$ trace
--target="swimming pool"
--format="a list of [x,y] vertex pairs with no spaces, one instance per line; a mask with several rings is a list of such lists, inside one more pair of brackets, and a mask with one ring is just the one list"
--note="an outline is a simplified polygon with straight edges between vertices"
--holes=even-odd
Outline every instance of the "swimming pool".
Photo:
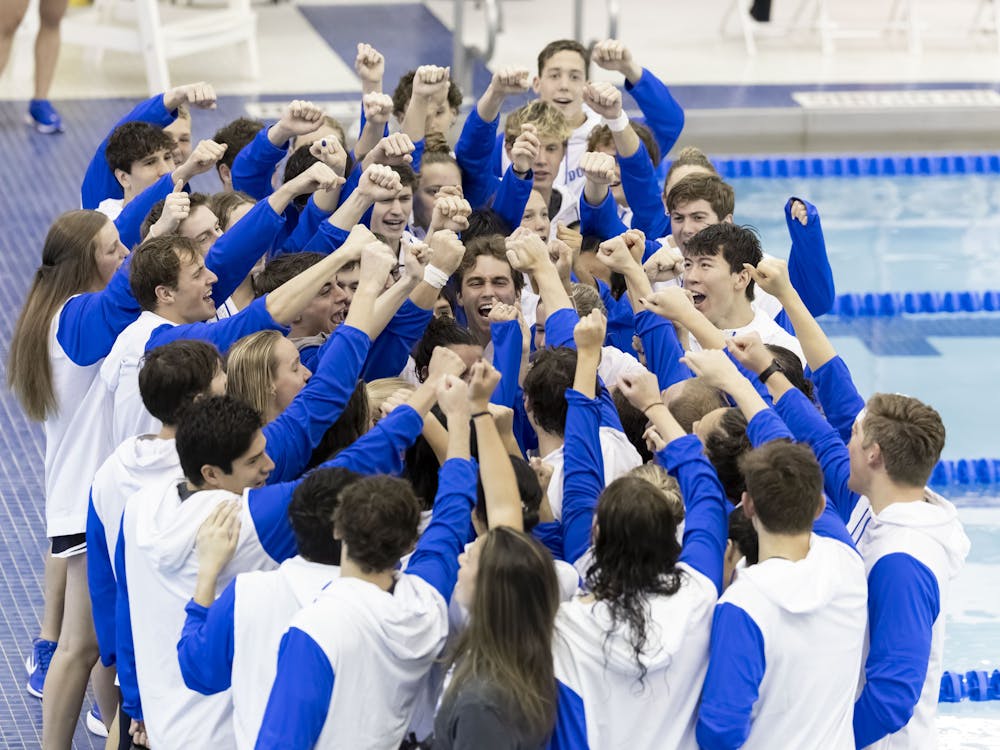
[[[838,293],[992,290],[1000,288],[1000,180],[995,175],[769,178],[731,178],[737,197],[735,220],[758,228],[766,252],[787,258],[789,241],[783,214],[784,202],[792,195],[812,201],[819,210]],[[949,313],[849,319],[827,316],[821,321],[841,356],[847,361],[863,396],[878,391],[902,392],[921,398],[939,409],[948,431],[944,458],[956,459],[1000,456],[1000,402],[993,396],[1000,381],[1000,313]],[[1000,596],[995,585],[1000,578],[1000,486],[969,492],[957,487],[941,488],[956,503],[973,547],[965,567],[954,586],[948,606],[944,668],[955,671],[1000,669]],[[942,748],[995,748],[1000,746],[1000,702],[965,702],[939,705]]]

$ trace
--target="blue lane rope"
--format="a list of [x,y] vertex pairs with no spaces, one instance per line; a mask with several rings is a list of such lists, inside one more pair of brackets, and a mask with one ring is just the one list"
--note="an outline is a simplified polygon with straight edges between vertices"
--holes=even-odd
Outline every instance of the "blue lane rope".
[[850,318],[861,317],[893,317],[905,314],[974,313],[1000,311],[1000,291],[995,290],[983,291],[932,291],[848,293],[838,295],[829,314]]
[[991,673],[984,670],[975,670],[964,673],[960,672],[953,672],[945,670],[942,675],[939,696],[939,703],[957,703],[967,699],[976,702],[1000,700],[1000,670],[995,670]]
[[961,175],[976,174],[1000,174],[1000,153],[982,154],[932,155],[834,156],[801,157],[797,156],[755,157],[735,157],[712,160],[723,179],[744,178],[868,177]]
[[965,486],[989,486],[1000,485],[1000,459],[979,458],[973,459],[942,460],[936,466],[929,481],[930,485],[936,487],[945,487],[958,485]]

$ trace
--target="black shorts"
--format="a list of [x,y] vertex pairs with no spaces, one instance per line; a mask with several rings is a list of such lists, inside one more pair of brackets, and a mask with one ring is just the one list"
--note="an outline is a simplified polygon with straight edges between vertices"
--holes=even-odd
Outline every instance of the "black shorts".
[[51,553],[53,557],[64,558],[69,558],[86,552],[86,535],[83,533],[52,537],[51,542]]

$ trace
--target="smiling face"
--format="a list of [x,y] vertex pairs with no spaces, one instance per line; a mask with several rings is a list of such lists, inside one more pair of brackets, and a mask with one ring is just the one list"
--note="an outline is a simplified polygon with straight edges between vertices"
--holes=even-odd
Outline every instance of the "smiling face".
[[274,467],[274,463],[266,453],[266,439],[262,431],[257,430],[248,450],[232,462],[232,472],[226,478],[224,488],[235,494],[242,494],[245,489],[258,489],[264,486],[267,479]]
[[461,172],[456,164],[449,162],[438,162],[431,164],[424,165],[421,170],[418,190],[413,195],[412,204],[414,224],[424,229],[428,227],[431,220],[435,201],[438,193],[442,187],[449,186],[461,188],[462,180]]
[[541,100],[552,104],[557,107],[574,126],[578,126],[584,118],[582,109],[583,101],[583,91],[586,84],[586,62],[579,53],[569,50],[563,50],[552,55],[545,63],[540,75],[534,79],[533,86],[535,92]]
[[203,258],[199,253],[191,257],[181,257],[176,288],[156,287],[159,295],[163,289],[160,305],[169,305],[172,311],[171,319],[183,323],[205,322],[215,316],[215,305],[211,295],[213,286],[218,277],[205,266]]
[[[707,200],[699,199],[675,206],[670,216],[672,234],[679,248],[683,253],[687,241],[703,229],[712,225],[719,224],[721,220],[717,215]],[[730,222],[731,217],[727,217]]]
[[558,175],[566,150],[566,143],[556,139],[540,137],[540,148],[532,166],[534,177],[534,188],[542,191],[551,191],[554,180]]
[[692,292],[695,308],[702,312],[708,320],[721,329],[738,327],[750,322],[735,323],[735,318],[743,319],[750,306],[745,294],[749,276],[746,271],[735,273],[731,271],[729,264],[721,253],[713,256],[684,256],[684,288]]
[[463,274],[458,300],[464,309],[470,330],[481,341],[489,341],[490,329],[489,313],[496,302],[514,305],[517,296],[510,265],[505,261],[489,255],[481,255],[476,258],[476,263]]
[[544,240],[548,241],[551,223],[547,203],[537,190],[531,190],[525,209],[520,226],[531,230]]
[[128,249],[121,243],[116,226],[109,219],[98,233],[94,241],[94,252],[98,278],[95,283],[95,290],[103,290],[128,254]]
[[335,283],[327,283],[302,312],[297,320],[293,322],[290,337],[295,338],[313,336],[332,333],[334,329],[343,319],[346,295],[342,289]]
[[384,236],[391,248],[398,249],[399,243],[404,231],[412,209],[413,199],[413,191],[411,187],[405,185],[396,197],[385,201],[378,201],[373,205],[371,223],[371,230]]
[[186,219],[179,224],[178,233],[193,240],[197,243],[201,254],[206,254],[215,242],[222,234],[218,219],[207,205],[202,204],[193,208]]
[[311,371],[301,363],[298,349],[291,341],[282,337],[275,344],[271,357],[274,376],[272,384],[274,394],[267,416],[269,422],[282,413],[302,390],[312,375]]

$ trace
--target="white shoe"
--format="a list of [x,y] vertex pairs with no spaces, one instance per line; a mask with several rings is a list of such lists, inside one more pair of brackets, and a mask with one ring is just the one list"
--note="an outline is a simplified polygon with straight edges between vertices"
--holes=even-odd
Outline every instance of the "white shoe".
[[108,738],[108,731],[99,715],[99,709],[95,706],[87,712],[85,721],[88,731],[96,736],[103,738]]

